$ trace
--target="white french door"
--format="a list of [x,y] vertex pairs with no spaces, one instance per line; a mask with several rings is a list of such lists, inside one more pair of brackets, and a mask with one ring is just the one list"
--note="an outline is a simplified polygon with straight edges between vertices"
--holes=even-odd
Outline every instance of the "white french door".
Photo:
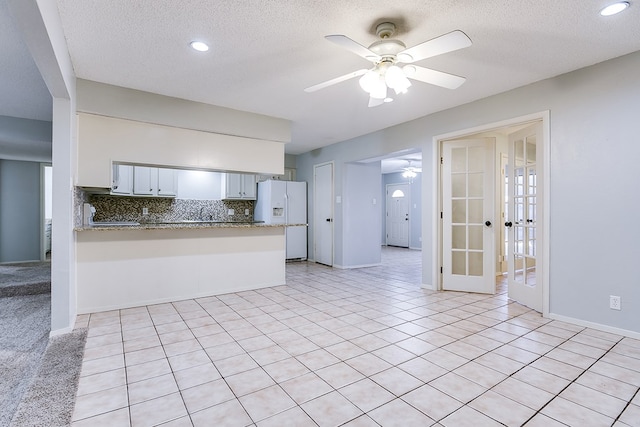
[[333,265],[333,169],[333,163],[327,163],[320,165],[314,165],[314,258],[315,262],[331,266]]
[[410,188],[409,184],[404,183],[402,184],[388,184],[386,190],[386,244],[392,246],[409,247],[409,208],[410,202],[409,198],[410,192]]
[[491,138],[448,141],[442,142],[442,248],[443,252],[442,285],[443,290],[450,290],[483,293],[495,293],[495,228],[494,224],[495,198],[495,178],[494,159],[495,141]]
[[508,297],[541,313],[543,308],[542,287],[536,279],[540,242],[538,235],[538,228],[541,199],[539,189],[542,188],[538,166],[542,163],[542,127],[540,122],[509,135],[509,157],[507,173],[508,177],[508,211],[504,221],[508,232]]

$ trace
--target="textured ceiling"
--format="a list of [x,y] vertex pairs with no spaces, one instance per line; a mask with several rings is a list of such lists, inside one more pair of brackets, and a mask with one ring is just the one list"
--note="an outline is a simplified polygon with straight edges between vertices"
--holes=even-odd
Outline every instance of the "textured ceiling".
[[[86,79],[288,119],[293,122],[293,140],[286,148],[287,153],[296,154],[364,134],[635,51],[640,50],[640,3],[620,15],[604,18],[597,13],[608,0],[496,0],[474,1],[447,0],[345,1],[289,0],[285,1],[209,0],[57,0],[64,31],[77,76]],[[373,108],[367,108],[367,96],[353,79],[314,93],[305,93],[304,88],[367,66],[369,62],[323,39],[327,34],[343,34],[366,46],[376,40],[375,25],[385,20],[393,21],[401,28],[398,37],[409,47],[456,29],[464,31],[474,43],[471,47],[422,61],[418,65],[467,77],[466,83],[454,91],[415,81],[408,93],[392,103]],[[188,44],[194,38],[208,42],[212,50],[203,54],[189,49]]]

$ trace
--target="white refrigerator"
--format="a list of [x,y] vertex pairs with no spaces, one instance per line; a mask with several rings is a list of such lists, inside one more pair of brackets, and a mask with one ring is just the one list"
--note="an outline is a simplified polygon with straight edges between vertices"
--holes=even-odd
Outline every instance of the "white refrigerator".
[[269,180],[258,183],[258,190],[257,199],[254,211],[254,220],[263,221],[268,224],[284,224],[286,239],[286,259],[307,259],[307,182]]

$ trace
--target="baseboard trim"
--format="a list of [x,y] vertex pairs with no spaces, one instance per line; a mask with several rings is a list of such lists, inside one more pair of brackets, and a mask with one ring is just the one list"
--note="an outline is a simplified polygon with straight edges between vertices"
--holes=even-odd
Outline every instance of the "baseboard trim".
[[584,320],[552,313],[549,313],[548,318],[555,320],[561,321],[601,331],[636,339],[640,339],[640,332],[637,332],[629,330],[614,327]]
[[350,266],[334,265],[333,267],[340,269],[353,269],[358,268],[371,267],[380,266],[383,264],[381,263],[375,263],[371,264],[366,264]]
[[49,335],[49,339],[50,338],[57,336],[66,334],[72,332],[74,329],[74,325],[72,324],[73,325],[67,327],[55,330],[52,330]]

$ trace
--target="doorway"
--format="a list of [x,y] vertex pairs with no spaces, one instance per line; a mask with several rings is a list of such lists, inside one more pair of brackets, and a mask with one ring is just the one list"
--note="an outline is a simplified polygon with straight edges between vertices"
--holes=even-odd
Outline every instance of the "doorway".
[[403,184],[387,184],[386,189],[386,246],[409,247],[409,239],[410,217],[409,213],[410,199],[410,185],[405,183]]
[[[504,258],[499,256],[505,240],[511,242],[507,251],[507,260],[510,298],[547,315],[549,306],[548,277],[548,230],[549,194],[548,190],[549,120],[548,111],[523,117],[434,137],[434,193],[442,217],[434,219],[434,249],[433,280],[437,289],[448,289],[475,292],[487,292],[487,287],[482,290],[475,289],[473,284],[481,273],[485,283],[492,283],[491,293],[495,292],[496,274],[501,272]],[[445,194],[445,165],[439,166],[452,140],[483,138],[488,136],[497,136],[497,141],[493,146],[493,169],[494,185],[490,184],[489,193],[470,195],[469,179],[477,170],[467,170],[464,202],[460,201],[460,195]],[[465,222],[445,222],[447,210],[452,217],[454,201],[458,210],[465,204],[465,209],[475,204],[477,209],[480,197],[495,213],[482,209],[482,218],[469,217],[473,210],[466,212]],[[505,181],[500,180],[502,157],[511,152],[507,163],[507,178],[514,186],[518,181],[512,176],[522,174],[522,186],[515,189],[510,186],[508,196],[509,208],[503,209],[500,194]],[[476,253],[485,253],[490,248],[494,260],[487,270],[483,262],[481,272],[478,266],[482,257]],[[522,213],[522,221],[517,220],[519,227],[508,228],[509,222],[514,223],[513,216],[519,209]],[[452,272],[454,257],[459,266],[464,266],[465,275]],[[448,176],[449,186],[455,180],[460,184],[462,177]],[[452,274],[459,283],[449,286]],[[483,234],[483,246],[478,246],[478,237]],[[529,161],[521,153],[529,149]],[[500,213],[506,210],[504,219]],[[474,161],[472,156],[465,161]],[[503,238],[506,232],[510,238]]]
[[52,216],[52,166],[49,164],[42,164],[41,169],[42,193],[41,198],[42,202],[41,223],[41,261],[50,260],[51,256],[51,238]]
[[333,266],[333,223],[334,217],[333,194],[333,162],[314,165],[314,206],[313,210],[314,226],[314,262],[329,266]]

